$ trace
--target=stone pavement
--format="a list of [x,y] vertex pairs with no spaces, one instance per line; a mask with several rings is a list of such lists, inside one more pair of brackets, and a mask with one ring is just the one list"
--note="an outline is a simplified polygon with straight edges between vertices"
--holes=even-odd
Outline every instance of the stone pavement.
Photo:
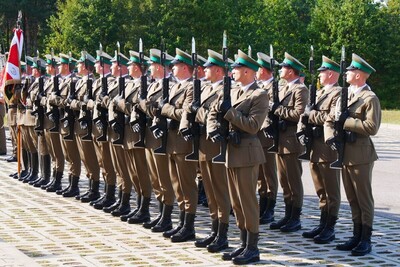
[[[53,193],[48,193],[8,177],[8,174],[15,171],[16,163],[7,163],[0,158],[0,266],[188,266],[229,266],[231,262],[222,262],[219,253],[212,254],[203,249],[195,248],[192,242],[180,243],[176,244],[138,225],[130,225],[101,211],[96,210],[87,204],[81,203],[73,199],[66,199]],[[330,245],[317,245],[310,241],[301,237],[301,231],[287,234],[269,230],[265,225],[260,227],[260,239],[259,246],[262,260],[256,265],[269,266],[400,266],[400,222],[399,213],[389,213],[394,209],[399,210],[398,196],[397,201],[393,206],[378,212],[375,217],[373,237],[373,252],[365,257],[351,257],[349,253],[334,250],[336,243],[348,237],[351,226],[351,216],[347,202],[343,202],[337,227],[337,239]],[[400,135],[400,127],[386,125],[374,140],[382,162],[400,162],[400,138],[392,138]],[[302,218],[303,229],[310,229],[317,222],[319,215],[316,198],[312,188],[307,187]],[[196,221],[197,238],[207,235],[210,225],[207,208],[199,206]],[[385,191],[395,194],[400,185],[398,171],[386,169],[389,165],[383,165],[378,174],[388,172],[394,176],[396,184],[386,187]],[[231,216],[229,235],[231,248],[239,243],[239,233]],[[282,200],[280,195],[276,211],[276,217],[281,217],[283,213]],[[87,180],[82,174],[81,185],[82,191],[87,188]],[[156,203],[152,203],[151,211],[154,215],[157,210]],[[376,177],[374,169],[374,181],[384,180],[383,177]],[[310,180],[309,174],[305,171],[304,179]],[[175,207],[173,219],[177,219],[177,211]],[[134,196],[131,204],[135,205]],[[304,169],[308,167],[305,162]]]

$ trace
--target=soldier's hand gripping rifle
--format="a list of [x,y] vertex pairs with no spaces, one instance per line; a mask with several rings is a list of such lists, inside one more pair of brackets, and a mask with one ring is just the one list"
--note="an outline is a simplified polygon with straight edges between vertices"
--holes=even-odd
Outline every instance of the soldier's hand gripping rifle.
[[[60,121],[65,126],[63,127],[68,128],[68,135],[64,136],[63,139],[66,140],[70,141],[74,139],[74,135],[75,115],[74,110],[70,107],[70,103],[75,99],[76,95],[76,82],[74,78],[75,78],[73,74],[71,74],[70,86],[69,90],[69,94],[65,108],[65,115]],[[70,60],[69,60],[71,63],[71,51],[69,54]]]
[[[114,146],[115,145],[123,145],[124,136],[125,118],[125,113],[121,111],[120,111],[115,108],[114,111],[117,115],[115,119],[109,122],[112,128],[118,135],[118,139],[113,141]],[[125,99],[125,79],[122,75],[120,50],[120,46],[119,42],[117,42],[117,46],[118,50],[116,54],[117,63],[120,69],[119,86],[119,95],[121,99]]]
[[[268,116],[271,122],[271,123],[268,127],[264,129],[264,133],[267,138],[273,138],[273,145],[266,150],[270,153],[277,153],[278,151],[280,134],[279,131],[279,116],[275,115],[274,113],[275,109],[274,111],[273,109],[269,111]],[[273,48],[271,44],[270,46],[270,62],[272,73],[273,71],[272,84],[273,106],[278,106],[280,102],[279,99],[279,88],[276,70],[275,65],[275,60],[273,56]]]
[[345,53],[345,49],[343,45],[342,49],[340,67],[340,72],[342,76],[342,87],[340,97],[340,111],[336,113],[334,125],[335,135],[334,139],[327,139],[327,144],[336,149],[338,154],[338,159],[330,165],[331,168],[336,169],[341,169],[343,165],[344,154],[346,139],[346,132],[344,129],[344,122],[347,116],[348,112],[348,89],[346,86],[346,72]]
[[[33,129],[37,132],[43,132],[44,120],[45,113],[44,108],[44,107],[40,105],[40,100],[42,97],[44,93],[44,74],[39,77],[38,83],[39,85],[38,92],[35,99],[33,103],[35,108],[35,110],[31,113],[33,116],[37,116],[37,126]],[[37,62],[38,70],[41,71],[41,62],[39,58],[39,53],[37,50]]]
[[[99,103],[97,103],[96,108],[98,112],[98,116],[93,120],[93,122],[99,130],[101,133],[101,135],[95,139],[99,142],[106,142],[107,140],[108,122],[108,109],[104,107]],[[105,77],[104,64],[104,59],[102,55],[102,46],[100,43],[99,47],[100,55],[99,59],[103,74],[102,76],[101,83],[102,89],[98,98],[101,100],[106,96],[108,95],[108,84],[107,77]]]
[[[161,109],[156,116],[157,122],[156,124],[151,126],[150,130],[154,133],[158,131],[162,133],[161,140],[161,146],[155,149],[154,152],[155,154],[164,155],[166,154],[166,150],[168,134],[168,128],[167,119],[165,116],[161,115]],[[161,64],[163,67],[164,72],[162,92],[162,102],[164,103],[168,103],[169,101],[169,79],[167,75],[166,56],[165,45],[164,41],[162,41],[161,48]]]
[[91,73],[90,73],[88,61],[88,57],[82,52],[82,56],[86,57],[85,58],[84,65],[85,63],[85,69],[88,70],[86,86],[86,91],[81,109],[82,115],[78,120],[82,129],[87,130],[87,134],[86,135],[82,137],[82,141],[91,141],[92,139],[92,114],[90,110],[88,110],[87,105],[88,101],[93,99],[92,89],[93,85],[93,81],[90,76]]
[[[46,114],[47,117],[48,115],[49,120],[54,123],[54,126],[48,131],[53,132],[59,132],[60,114],[59,108],[58,106],[54,104],[50,104],[51,108]],[[53,89],[52,93],[56,96],[58,97],[60,96],[59,83],[59,76],[60,75],[56,74],[53,78]],[[55,50],[51,49],[51,56],[52,66],[56,67],[56,61],[54,57],[54,51]]]
[[194,69],[193,90],[193,95],[192,108],[192,112],[188,114],[191,127],[189,130],[191,131],[191,135],[193,139],[192,144],[192,153],[187,155],[186,155],[185,159],[189,161],[198,161],[199,157],[199,153],[200,131],[200,125],[195,120],[197,110],[200,106],[201,101],[200,96],[201,98],[201,82],[198,78],[198,65],[196,49],[195,43],[195,39],[192,37],[192,64]]
[[[143,49],[143,43],[141,37],[139,40],[139,61],[141,69],[141,84],[139,98],[142,99],[146,99],[147,97],[147,72],[145,64]],[[136,112],[138,113],[139,117],[137,122],[131,122],[131,125],[138,123],[140,127],[140,140],[134,143],[134,147],[144,148],[145,146],[145,142],[144,144],[145,139],[147,122],[147,117],[145,113],[143,111],[138,108],[136,108]]]
[[[226,157],[227,139],[229,135],[229,122],[224,119],[225,112],[218,112],[217,119],[220,124],[219,133],[216,135],[220,134],[222,138],[220,138],[220,154],[214,157],[212,160],[213,163],[218,163],[222,164],[226,162]],[[228,52],[227,45],[227,38],[226,31],[224,31],[223,38],[223,49],[222,54],[225,65],[224,76],[223,98],[223,102],[227,102],[230,101],[231,95],[231,79],[229,76]]]
[[304,129],[296,133],[296,136],[299,141],[302,139],[306,147],[305,153],[301,154],[298,158],[302,160],[310,160],[310,156],[313,139],[313,131],[314,125],[309,122],[309,115],[311,111],[315,109],[316,99],[316,93],[317,89],[315,85],[315,81],[314,58],[313,60],[314,54],[314,50],[312,45],[310,49],[309,69],[311,76],[311,82],[309,86],[309,92],[310,96],[309,103],[306,107],[306,110],[302,117],[301,121],[303,125],[305,125]]

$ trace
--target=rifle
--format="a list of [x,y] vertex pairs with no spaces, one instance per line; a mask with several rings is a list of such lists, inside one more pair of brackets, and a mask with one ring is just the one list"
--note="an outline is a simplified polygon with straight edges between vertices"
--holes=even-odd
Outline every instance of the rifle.
[[[305,153],[301,154],[298,158],[302,160],[310,160],[310,156],[313,139],[313,130],[314,126],[308,121],[309,117],[308,112],[306,116],[305,113],[302,118],[302,122],[305,126],[305,128],[296,134],[297,140],[301,136],[305,136],[305,143],[306,149]],[[309,103],[306,108],[310,112],[315,109],[316,99],[316,93],[317,89],[314,83],[315,79],[314,60],[313,58],[314,54],[314,50],[312,45],[310,49],[309,69],[311,76],[311,82],[309,86],[309,90],[310,96]]]
[[[88,65],[88,59],[86,54],[85,56],[85,67],[88,71],[87,77],[86,88],[86,92],[84,98],[84,102],[82,106],[82,110],[83,116],[80,118],[78,120],[82,129],[87,129],[87,133],[86,135],[82,137],[82,141],[91,141],[92,139],[92,115],[91,111],[87,109],[87,102],[92,99],[93,99],[92,90],[93,81],[90,77],[90,73]],[[83,51],[82,53],[82,57],[84,55]]]
[[[71,75],[70,88],[69,95],[67,101],[68,104],[65,108],[66,113],[64,117],[59,122],[63,123],[65,128],[68,127],[69,131],[68,135],[64,136],[63,139],[66,140],[70,141],[74,139],[74,133],[75,117],[74,110],[68,105],[75,99],[76,95],[76,82],[74,81],[74,77],[72,73]],[[71,63],[71,52],[69,53],[70,61]]]
[[[38,125],[33,129],[37,132],[43,132],[44,126],[44,107],[40,105],[40,100],[44,93],[44,77],[45,76],[41,75],[38,80],[39,86],[38,93],[33,103],[34,103],[35,109],[30,115],[37,116]],[[37,51],[37,64],[40,72],[41,64],[39,57],[39,51]]]
[[[344,153],[345,146],[346,140],[346,132],[343,127],[344,127],[344,123],[339,121],[339,116],[336,116],[334,127],[336,135],[334,138],[336,145],[338,155],[338,159],[330,165],[331,168],[336,169],[341,169],[343,165]],[[345,52],[345,48],[346,47],[342,46],[341,60],[340,65],[340,72],[342,76],[342,86],[340,98],[340,114],[347,112],[348,108],[348,89],[346,86],[346,73]]]
[[[53,122],[54,126],[48,131],[53,132],[59,132],[60,114],[60,112],[58,106],[54,104],[49,104],[51,105],[51,109],[46,114],[47,117],[48,115],[49,120]],[[53,91],[52,91],[56,96],[60,96],[59,83],[59,75],[56,74],[53,78]],[[52,65],[56,67],[56,64],[54,56],[54,51],[55,50],[51,49]]]
[[[100,136],[95,139],[99,142],[103,142],[107,141],[108,118],[108,109],[101,106],[101,104],[97,104],[96,108],[98,112],[98,117],[96,117],[93,121],[96,125],[101,131],[102,132],[101,136]],[[108,84],[107,77],[105,77],[104,68],[104,60],[102,54],[102,46],[100,43],[99,47],[100,53],[100,64],[102,68],[103,73],[102,78],[102,89],[100,94],[98,97],[101,99],[106,96],[108,95]]]
[[[186,155],[185,160],[190,161],[198,161],[199,157],[199,153],[200,131],[200,124],[195,121],[196,113],[192,112],[188,114],[189,117],[189,121],[191,125],[191,130],[193,138],[192,147],[192,153]],[[200,96],[201,98],[201,82],[198,78],[198,65],[197,56],[194,36],[192,39],[192,64],[194,69],[193,90],[193,97],[192,106],[200,106],[201,101]]]
[[[264,130],[264,134],[267,136],[272,136],[273,138],[273,145],[266,150],[270,153],[277,153],[278,151],[280,134],[279,131],[279,116],[275,115],[272,111],[269,111],[268,116],[271,121],[271,124]],[[273,57],[273,48],[271,44],[270,47],[270,62],[272,73],[273,71],[272,84],[273,84],[272,89],[273,101],[275,105],[278,105],[280,101],[279,100],[279,88],[276,70],[275,67],[275,60]]]
[[[141,84],[139,98],[142,99],[146,99],[147,97],[147,74],[144,60],[143,45],[141,37],[139,40],[139,60],[141,68]],[[140,140],[134,143],[134,147],[145,148],[145,145],[144,140],[145,142],[146,129],[147,119],[146,114],[142,111],[136,107],[136,111],[139,115],[138,122],[140,126]],[[136,122],[132,122],[131,125],[132,125]]]
[[[124,138],[125,116],[124,112],[114,109],[114,111],[117,115],[117,117],[111,121],[109,123],[112,128],[119,136],[117,140],[113,141],[114,146],[115,145],[122,145],[123,143]],[[122,75],[121,62],[120,49],[120,45],[118,41],[117,43],[118,51],[115,52],[118,66],[120,67],[119,88],[119,94],[121,99],[125,99],[125,79]]]
[[[161,115],[161,110],[157,116],[159,123],[156,125],[151,126],[150,129],[152,131],[156,130],[157,128],[161,129],[164,133],[161,138],[162,138],[161,142],[161,146],[155,149],[154,152],[155,154],[164,155],[166,154],[167,139],[168,135],[167,119],[165,116]],[[161,48],[161,65],[163,66],[164,74],[163,80],[162,95],[162,101],[166,103],[170,102],[169,101],[169,79],[167,76],[166,55],[165,49],[165,45],[164,41],[162,41]]]
[[[225,114],[218,112],[217,119],[220,124],[220,133],[223,138],[220,144],[220,154],[214,157],[212,160],[213,163],[225,163],[226,157],[227,139],[229,135],[229,122],[223,118]],[[227,45],[227,38],[226,31],[224,31],[223,36],[223,59],[225,64],[224,77],[223,100],[224,101],[229,101],[231,97],[230,95],[231,85],[231,79],[229,76],[228,52]]]

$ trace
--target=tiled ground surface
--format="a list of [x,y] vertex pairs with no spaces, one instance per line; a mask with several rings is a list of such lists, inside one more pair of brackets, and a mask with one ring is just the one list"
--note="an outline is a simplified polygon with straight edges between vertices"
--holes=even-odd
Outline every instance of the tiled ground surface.
[[[10,164],[0,159],[0,266],[76,266],[229,266],[230,262],[223,262],[220,258],[220,254],[211,254],[204,250],[194,247],[193,242],[175,244],[164,238],[159,234],[152,233],[140,226],[124,223],[120,220],[73,199],[65,199],[53,193],[48,193],[17,181],[7,176],[17,167],[15,163]],[[337,240],[329,245],[318,245],[301,237],[301,232],[286,234],[275,231],[268,230],[266,226],[261,226],[259,246],[262,260],[257,264],[265,266],[400,266],[400,221],[397,216],[386,216],[376,215],[373,236],[373,252],[367,256],[357,258],[334,249],[336,243],[346,238],[351,227],[351,219],[347,204],[344,202],[337,228]],[[317,221],[319,214],[314,196],[305,196],[303,213],[303,229],[310,229]],[[197,238],[206,235],[210,226],[208,211],[205,207],[199,206],[196,222]],[[239,243],[239,235],[232,216],[229,233],[231,248]],[[283,210],[279,204],[276,210],[276,217],[281,217]],[[87,181],[82,179],[81,186],[84,190],[87,186]],[[151,210],[154,214],[158,208],[153,202]],[[136,202],[132,197],[132,206]]]

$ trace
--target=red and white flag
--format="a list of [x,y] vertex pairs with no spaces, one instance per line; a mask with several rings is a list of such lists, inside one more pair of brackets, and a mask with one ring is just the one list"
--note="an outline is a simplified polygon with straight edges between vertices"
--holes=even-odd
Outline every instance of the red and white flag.
[[23,48],[23,31],[19,28],[14,29],[14,35],[10,47],[4,75],[3,79],[3,83],[5,96],[9,99],[12,97],[12,91],[13,85],[20,84],[21,82],[21,78],[20,59],[22,54]]

